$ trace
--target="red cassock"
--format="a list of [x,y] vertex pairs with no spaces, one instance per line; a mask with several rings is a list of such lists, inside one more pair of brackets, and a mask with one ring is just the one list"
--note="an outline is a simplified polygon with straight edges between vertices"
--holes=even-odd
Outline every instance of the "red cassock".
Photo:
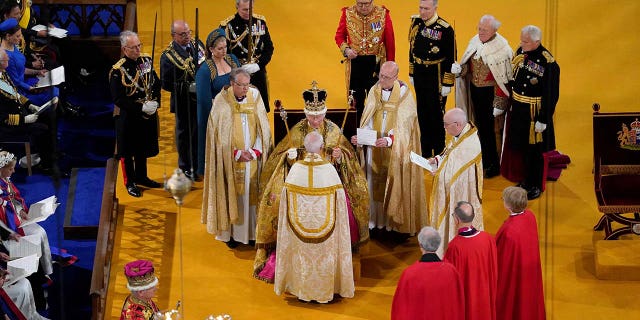
[[460,275],[463,283],[465,295],[466,315],[467,320],[496,320],[496,302],[498,271],[497,268],[497,253],[495,240],[489,233],[482,231],[478,231],[470,236],[459,234],[451,241],[445,254],[444,261],[452,263]]
[[496,235],[496,241],[498,253],[498,284],[497,319],[517,319],[522,320],[545,319],[545,311],[541,263],[540,259],[539,244],[536,219],[532,211],[527,209],[521,214],[510,216],[503,224]]
[[453,265],[447,262],[423,262],[419,261],[405,269],[399,281],[393,300],[391,315],[392,320],[447,319],[464,320],[464,293],[461,278]]

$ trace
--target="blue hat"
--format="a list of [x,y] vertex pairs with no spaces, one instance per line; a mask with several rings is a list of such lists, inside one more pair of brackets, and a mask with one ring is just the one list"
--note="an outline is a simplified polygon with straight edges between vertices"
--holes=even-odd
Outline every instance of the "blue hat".
[[214,29],[208,36],[206,40],[206,47],[208,48],[212,47],[215,41],[216,40],[221,37],[226,37],[226,35],[224,29],[220,28],[216,28],[218,29]]
[[4,32],[12,29],[18,26],[18,21],[14,18],[10,18],[0,23],[0,32]]

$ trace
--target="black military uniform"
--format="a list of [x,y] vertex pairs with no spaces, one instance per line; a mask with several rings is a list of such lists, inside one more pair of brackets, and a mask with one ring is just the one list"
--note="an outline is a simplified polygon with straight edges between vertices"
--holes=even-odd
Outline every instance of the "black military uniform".
[[426,158],[439,154],[445,148],[445,131],[443,125],[443,118],[446,101],[446,97],[442,97],[440,89],[444,86],[451,87],[454,83],[454,75],[450,72],[452,64],[455,60],[455,38],[453,28],[443,19],[436,14],[426,22],[418,15],[413,15],[409,36],[410,45],[409,60],[410,64],[409,75],[413,77],[416,96],[418,119],[421,132],[421,141],[422,153]]
[[[53,161],[55,146],[55,136],[46,123],[48,121],[45,117],[39,118],[37,122],[33,123],[25,123],[25,116],[32,114],[29,110],[30,101],[19,93],[8,75],[4,72],[0,72],[0,136],[8,138],[22,136],[27,136],[33,138],[34,147],[40,155],[41,159],[41,167],[46,170],[50,169]],[[53,109],[47,113],[53,115]]]
[[[559,79],[560,69],[554,58],[541,44],[537,49],[529,52],[523,52],[522,47],[518,49],[512,63],[514,67],[514,80],[511,85],[512,89],[511,107],[508,114],[508,124],[505,141],[511,149],[524,156],[524,170],[526,177],[523,182],[530,198],[536,198],[540,193],[543,171],[543,162],[542,153],[555,149],[555,138],[553,122],[553,116],[559,96]],[[535,122],[546,124],[546,129],[541,133],[535,133]]]
[[151,57],[143,55],[136,60],[125,57],[119,60],[112,68],[109,76],[111,94],[117,109],[115,118],[116,130],[116,140],[117,146],[116,157],[122,159],[124,170],[123,177],[129,193],[136,196],[141,196],[136,184],[150,187],[161,187],[159,183],[149,179],[147,175],[147,158],[159,154],[158,135],[158,119],[157,112],[151,115],[142,112],[143,103],[147,100],[160,101],[160,82],[152,66]]
[[190,178],[196,179],[195,174],[197,170],[197,103],[195,89],[195,73],[199,65],[204,59],[205,52],[204,46],[200,41],[198,46],[192,40],[185,49],[173,40],[162,53],[160,60],[160,71],[163,90],[171,92],[170,111],[176,115],[176,125],[175,129],[179,168]]
[[[220,27],[225,30],[225,34],[228,41],[228,52],[234,54],[239,60],[242,65],[250,63],[258,63],[260,70],[251,75],[251,83],[260,91],[267,113],[270,109],[268,91],[268,82],[266,68],[272,57],[274,48],[264,16],[253,14],[252,19],[251,36],[249,36],[249,31],[248,20],[243,20],[238,13],[227,18],[221,22]],[[254,46],[252,58],[248,56],[248,46],[250,37]]]

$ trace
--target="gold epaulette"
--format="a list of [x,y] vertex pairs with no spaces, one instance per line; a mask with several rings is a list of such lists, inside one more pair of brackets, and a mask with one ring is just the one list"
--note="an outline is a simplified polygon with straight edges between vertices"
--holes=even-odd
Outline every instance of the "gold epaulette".
[[546,58],[547,62],[547,63],[551,63],[555,62],[555,58],[547,51],[546,50],[542,52],[542,55]]
[[414,15],[412,15],[411,18],[413,20],[422,18],[419,16],[421,15],[416,14]]
[[253,17],[253,18],[263,20],[265,22],[266,22],[266,18],[262,15],[256,14],[254,12]]
[[437,21],[437,23],[446,28],[447,28],[451,25],[449,23],[444,20],[440,18]]
[[127,60],[123,57],[112,66],[112,69],[116,70],[121,68],[122,64]]
[[172,42],[171,42],[167,45],[166,49],[165,47],[161,53],[161,55],[164,54],[172,49]]
[[151,55],[147,53],[141,53],[141,57],[147,58],[151,59]]
[[232,15],[228,17],[220,22],[220,26],[225,27],[235,16],[236,15]]

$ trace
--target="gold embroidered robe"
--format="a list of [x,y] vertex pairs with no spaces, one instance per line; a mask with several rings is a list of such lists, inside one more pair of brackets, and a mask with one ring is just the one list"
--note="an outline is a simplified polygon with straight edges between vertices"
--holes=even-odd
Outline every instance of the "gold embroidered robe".
[[333,165],[317,154],[307,154],[304,160],[296,162],[291,168],[282,191],[279,211],[274,289],[277,295],[288,292],[305,301],[327,302],[332,300],[334,293],[346,297],[353,297],[355,289],[354,284],[349,225],[346,199],[342,183]]
[[366,146],[366,157],[361,157],[364,161],[371,200],[370,211],[370,228],[377,227],[383,227],[400,232],[414,234],[428,224],[428,216],[426,208],[426,199],[423,170],[411,162],[409,155],[411,151],[421,154],[420,133],[417,117],[416,102],[409,88],[396,80],[388,99],[384,102],[383,93],[379,84],[374,85],[367,96],[360,126],[378,131],[378,138],[393,136],[392,147],[382,148]]

